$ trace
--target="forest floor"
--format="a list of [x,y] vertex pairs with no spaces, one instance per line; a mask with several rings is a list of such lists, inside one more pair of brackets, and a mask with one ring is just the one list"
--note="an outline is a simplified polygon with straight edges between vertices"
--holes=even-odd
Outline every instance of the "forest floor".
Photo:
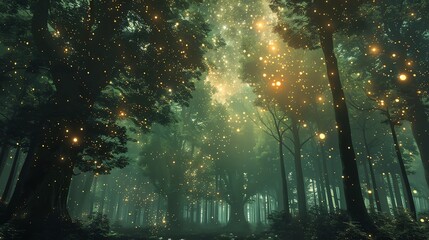
[[182,233],[178,234],[170,233],[160,233],[137,230],[127,229],[117,229],[115,232],[119,235],[111,237],[112,239],[119,240],[141,240],[145,239],[152,240],[229,240],[231,239],[236,240],[271,239],[276,239],[275,237],[265,238],[259,238],[265,235],[271,235],[268,233],[263,231],[267,229],[262,227],[256,228],[254,227],[250,229],[243,231],[234,231],[235,233],[230,231],[224,227],[209,227],[196,230],[186,230]]

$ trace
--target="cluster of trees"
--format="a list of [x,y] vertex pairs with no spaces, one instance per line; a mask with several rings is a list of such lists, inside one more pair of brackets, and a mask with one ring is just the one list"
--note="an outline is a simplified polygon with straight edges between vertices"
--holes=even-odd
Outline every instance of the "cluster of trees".
[[[422,10],[426,10],[428,5],[427,1],[415,1],[407,2],[399,1],[392,5],[386,1],[375,2],[369,1],[358,1],[337,3],[325,1],[280,1],[273,0],[270,7],[278,16],[280,20],[275,30],[290,47],[297,48],[312,49],[321,48],[323,53],[326,67],[326,74],[332,94],[332,102],[334,109],[342,167],[342,174],[347,210],[351,216],[369,230],[374,230],[374,226],[366,212],[359,180],[356,154],[353,144],[350,122],[346,98],[340,79],[339,63],[335,52],[335,48],[342,48],[347,61],[357,61],[362,70],[357,79],[374,85],[364,94],[369,95],[380,105],[390,127],[398,160],[402,182],[410,211],[415,216],[415,207],[399,143],[396,135],[395,124],[400,122],[402,116],[410,122],[415,142],[419,148],[420,156],[424,166],[427,164],[423,138],[429,133],[420,124],[427,126],[428,117],[424,102],[427,85],[422,81],[427,75],[425,68],[428,58],[420,54],[422,45],[426,47],[427,41],[425,34],[427,28],[421,24],[426,20]],[[407,107],[395,111],[389,108],[392,95],[397,97],[393,100],[398,103],[405,103]],[[347,48],[340,43],[334,43],[334,34],[343,36],[342,41]],[[378,58],[374,61],[363,61],[370,54],[376,54]],[[354,44],[347,38],[355,35],[359,36],[358,44]],[[425,166],[426,176],[428,171]]]
[[[25,219],[34,224],[40,223],[47,219],[70,220],[66,205],[72,176],[75,168],[81,171],[89,171],[95,174],[108,174],[113,168],[126,166],[128,161],[126,145],[131,136],[122,121],[131,121],[134,127],[146,132],[153,123],[165,124],[171,121],[171,104],[186,105],[194,88],[194,83],[205,69],[203,54],[209,45],[206,40],[209,30],[198,14],[192,10],[193,4],[189,1],[146,1],[142,2],[58,1],[41,0],[37,1],[1,1],[1,49],[2,122],[1,137],[1,165],[3,170],[12,148],[16,155],[11,171],[2,173],[9,179],[2,201],[7,207],[1,218],[2,223],[15,219]],[[25,153],[25,159],[19,160],[19,153]],[[18,172],[17,164],[20,160],[22,166]],[[17,178],[16,184],[11,183]]]

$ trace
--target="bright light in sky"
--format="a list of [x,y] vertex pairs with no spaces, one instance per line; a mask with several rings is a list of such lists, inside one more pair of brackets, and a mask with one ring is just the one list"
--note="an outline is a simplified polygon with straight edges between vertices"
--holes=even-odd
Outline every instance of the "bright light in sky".
[[[281,41],[278,35],[273,32],[270,26],[274,25],[277,17],[271,10],[268,4],[268,1],[264,1],[257,5],[257,10],[246,10],[250,12],[245,18],[238,21],[236,11],[239,9],[243,10],[247,6],[237,3],[237,5],[228,2],[231,8],[218,7],[225,5],[227,1],[219,1],[217,4],[209,5],[213,12],[215,17],[209,19],[209,24],[213,27],[212,31],[214,34],[221,33],[222,40],[227,44],[219,49],[210,50],[206,55],[207,61],[214,64],[208,70],[207,80],[217,89],[212,99],[221,103],[227,103],[231,97],[235,96],[240,92],[246,91],[247,84],[242,83],[241,78],[242,59],[246,56],[243,52],[242,44],[248,37],[245,31],[237,31],[237,29],[243,28],[247,31],[253,31],[259,35],[262,44],[269,47],[269,50],[276,52],[280,50],[279,46],[273,44]],[[254,97],[248,97],[251,99]]]

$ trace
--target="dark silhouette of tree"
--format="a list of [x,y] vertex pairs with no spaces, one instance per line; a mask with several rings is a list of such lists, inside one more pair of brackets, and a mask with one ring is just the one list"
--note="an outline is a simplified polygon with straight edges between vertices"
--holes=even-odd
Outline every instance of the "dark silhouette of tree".
[[332,93],[334,109],[339,141],[339,147],[343,171],[343,181],[347,210],[351,217],[369,229],[374,230],[373,224],[366,210],[360,186],[356,157],[353,146],[347,105],[345,96],[340,79],[340,73],[338,67],[337,59],[334,50],[334,33],[341,32],[347,34],[360,27],[362,22],[359,12],[359,8],[368,1],[361,0],[353,1],[325,1],[321,0],[309,1],[304,0],[300,1],[290,1],[272,0],[271,3],[271,9],[279,15],[280,22],[274,29],[290,47],[300,48],[315,49],[320,47],[323,51],[327,70],[327,75]]
[[[128,109],[111,113],[119,116],[126,115],[136,123],[147,128],[154,122],[166,123],[170,121],[170,107],[172,103],[186,104],[194,87],[191,80],[199,77],[205,68],[202,57],[204,51],[202,47],[208,30],[204,23],[196,15],[185,18],[183,14],[190,6],[186,0],[172,3],[154,1],[134,2],[118,2],[74,1],[70,3],[41,0],[29,3],[25,1],[10,4],[11,19],[19,19],[21,23],[27,27],[31,47],[29,64],[17,67],[45,69],[49,79],[55,90],[46,103],[39,107],[40,118],[36,119],[36,126],[29,139],[28,153],[17,184],[9,205],[9,211],[4,220],[24,216],[28,219],[69,219],[66,206],[69,186],[79,151],[83,156],[92,152],[101,152],[96,145],[89,146],[97,141],[87,132],[89,119],[101,98],[103,91],[112,89],[118,93],[121,101],[119,108],[127,102]],[[123,148],[107,141],[101,148],[107,150],[123,152]],[[124,129],[112,126],[108,131],[119,132],[115,141],[124,141],[120,137]],[[14,64],[4,65],[3,72],[14,72]],[[94,164],[95,168],[107,171],[111,166]],[[123,166],[123,158],[114,163]],[[22,17],[23,11],[29,14]]]

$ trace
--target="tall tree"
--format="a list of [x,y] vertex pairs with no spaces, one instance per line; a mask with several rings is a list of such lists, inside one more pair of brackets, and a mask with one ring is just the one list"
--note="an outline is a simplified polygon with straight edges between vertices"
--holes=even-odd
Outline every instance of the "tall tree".
[[187,1],[170,2],[147,1],[141,2],[118,2],[74,1],[70,3],[39,0],[30,3],[23,1],[18,4],[12,3],[14,10],[12,17],[22,20],[22,10],[27,11],[31,17],[20,21],[28,25],[32,41],[28,43],[31,47],[32,60],[29,66],[39,69],[46,69],[55,91],[44,106],[40,107],[41,118],[37,120],[37,125],[30,138],[30,147],[13,196],[9,205],[9,213],[5,220],[13,216],[24,216],[29,219],[44,219],[48,217],[69,219],[65,204],[72,174],[76,162],[75,153],[82,150],[87,144],[85,140],[88,119],[103,91],[111,86],[122,94],[122,102],[133,103],[126,113],[113,113],[119,115],[126,114],[141,125],[148,127],[154,122],[169,122],[169,105],[174,102],[186,104],[194,87],[191,79],[199,77],[204,67],[202,56],[204,51],[202,47],[207,31],[206,26],[194,15],[187,17],[182,13],[188,10],[190,6]]
[[358,221],[370,230],[375,230],[366,210],[360,186],[356,156],[353,146],[350,124],[346,99],[341,83],[337,60],[334,50],[334,34],[340,32],[348,34],[361,25],[362,21],[359,13],[359,9],[364,3],[369,2],[364,0],[350,1],[327,1],[319,0],[311,1],[305,0],[295,1],[271,0],[271,9],[279,16],[280,22],[274,29],[283,39],[291,47],[312,49],[321,48],[324,55],[327,71],[327,75],[332,94],[335,117],[339,141],[339,149],[341,157],[343,172],[343,182],[347,207],[348,212],[352,218]]

